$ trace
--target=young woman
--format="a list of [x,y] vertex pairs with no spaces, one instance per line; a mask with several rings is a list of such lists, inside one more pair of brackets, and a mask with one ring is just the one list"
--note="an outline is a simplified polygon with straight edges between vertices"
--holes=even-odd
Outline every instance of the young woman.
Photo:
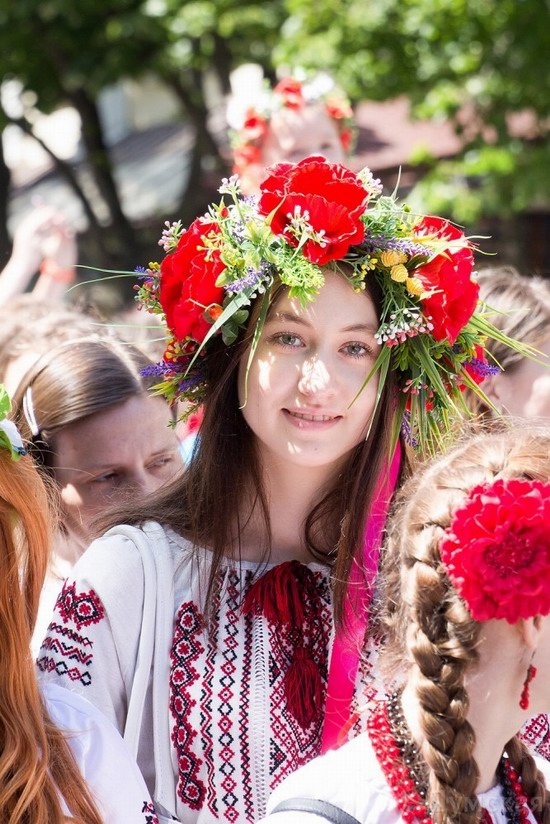
[[[21,380],[14,396],[14,416],[29,447],[32,456],[47,476],[53,479],[60,500],[61,528],[56,537],[51,568],[43,595],[38,619],[34,647],[42,641],[62,582],[92,540],[92,521],[121,500],[146,496],[174,477],[182,468],[176,435],[167,425],[171,419],[169,408],[163,399],[149,396],[148,387],[152,384],[139,373],[152,363],[137,348],[113,338],[101,338],[96,336],[65,340],[38,358]],[[147,436],[142,430],[147,421]]]
[[504,370],[484,383],[484,392],[501,414],[550,420],[550,281],[535,276],[529,277],[520,274],[512,268],[501,267],[481,270],[478,277],[481,298],[492,309],[497,311],[491,318],[496,327],[510,336],[528,343],[544,354],[546,360],[534,361],[526,358],[495,341],[489,344],[488,350]]
[[61,824],[69,820],[75,824],[153,824],[156,820],[147,791],[138,770],[118,734],[95,707],[80,697],[55,685],[45,685],[42,694],[38,687],[29,650],[31,634],[47,564],[53,514],[49,507],[46,489],[30,458],[25,456],[22,442],[13,423],[5,419],[10,406],[7,395],[0,384],[0,766],[0,820],[14,824]]
[[[168,615],[167,639],[155,641],[154,677],[144,668],[153,693],[144,702],[138,761],[152,788],[155,769],[151,740],[170,743],[169,764],[175,787],[160,794],[158,766],[156,799],[182,822],[251,821],[263,814],[268,795],[281,779],[335,741],[351,707],[377,696],[373,651],[359,663],[378,560],[379,538],[390,496],[404,469],[399,431],[404,419],[406,437],[434,449],[461,397],[460,383],[482,364],[480,320],[474,313],[478,289],[472,279],[472,248],[463,235],[443,220],[414,217],[392,198],[383,198],[368,172],[361,178],[318,157],[275,168],[258,203],[240,197],[236,180],[223,183],[224,201],[184,232],[178,224],[163,233],[167,256],[143,275],[141,299],[152,311],[164,313],[170,333],[158,389],[171,399],[205,407],[200,439],[186,473],[169,488],[113,516],[111,523],[144,525],[144,529],[117,528],[92,544],[63,590],[38,663],[46,679],[72,684],[105,710],[120,729],[134,727],[135,682],[142,684],[152,582],[142,549],[150,544],[165,593],[157,599],[156,624]],[[59,644],[61,631],[80,634],[81,664]]]
[[270,799],[266,824],[308,824],[327,820],[376,824],[506,824],[550,821],[550,798],[541,769],[550,777],[548,762],[533,758],[518,736],[520,728],[534,713],[549,712],[550,635],[550,430],[520,427],[480,435],[424,468],[402,489],[399,508],[391,522],[385,555],[386,587],[382,589],[388,645],[398,689],[369,716],[366,732],[341,748],[306,766],[284,782]]

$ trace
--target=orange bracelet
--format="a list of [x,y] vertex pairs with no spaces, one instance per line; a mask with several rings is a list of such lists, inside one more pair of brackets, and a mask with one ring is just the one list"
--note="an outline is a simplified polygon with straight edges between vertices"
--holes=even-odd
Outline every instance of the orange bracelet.
[[40,265],[40,274],[45,276],[59,283],[68,284],[73,282],[75,278],[75,271],[74,267],[68,268],[64,268],[60,266],[53,260],[49,258],[45,258]]

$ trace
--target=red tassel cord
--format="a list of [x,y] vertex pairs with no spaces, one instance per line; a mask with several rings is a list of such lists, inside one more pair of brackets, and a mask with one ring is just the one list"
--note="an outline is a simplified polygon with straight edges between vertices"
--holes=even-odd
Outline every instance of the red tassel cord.
[[274,627],[282,650],[291,645],[293,650],[288,669],[284,677],[284,693],[288,710],[303,729],[308,729],[309,725],[319,719],[322,711],[324,696],[323,678],[310,648],[311,640],[314,635],[311,624],[320,621],[323,606],[314,573],[306,566],[296,560],[277,565],[255,581],[246,594],[243,603],[243,613],[261,615]]

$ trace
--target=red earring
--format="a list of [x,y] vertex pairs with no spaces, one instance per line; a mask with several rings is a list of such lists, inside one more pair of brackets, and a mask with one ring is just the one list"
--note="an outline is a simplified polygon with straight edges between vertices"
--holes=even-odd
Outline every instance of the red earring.
[[529,685],[534,679],[537,673],[537,668],[532,664],[530,664],[527,671],[526,677],[524,681],[520,699],[519,703],[520,709],[527,710],[529,707],[530,696],[530,692]]

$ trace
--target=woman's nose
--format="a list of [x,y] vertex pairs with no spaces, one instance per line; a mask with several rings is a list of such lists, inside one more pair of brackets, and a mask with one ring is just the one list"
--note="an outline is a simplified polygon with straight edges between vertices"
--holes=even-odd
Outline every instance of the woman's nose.
[[144,468],[138,468],[133,472],[126,491],[126,496],[135,495],[142,497],[152,493],[159,487],[159,480],[156,478]]
[[301,374],[298,384],[298,388],[301,393],[307,395],[326,393],[331,391],[332,385],[331,377],[327,368],[323,361],[318,358],[313,358],[305,361],[302,367]]

